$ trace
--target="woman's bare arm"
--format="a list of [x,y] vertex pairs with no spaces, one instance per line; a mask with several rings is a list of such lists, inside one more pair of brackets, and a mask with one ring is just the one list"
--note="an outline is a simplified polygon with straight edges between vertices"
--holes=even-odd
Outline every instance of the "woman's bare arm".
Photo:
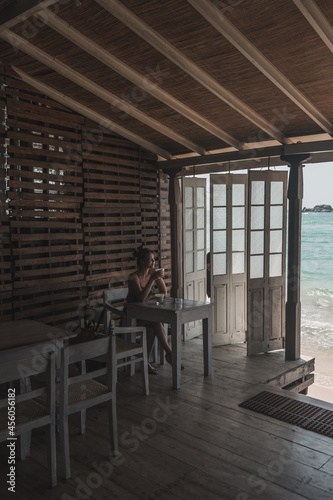
[[160,278],[156,280],[155,284],[159,291],[159,293],[161,293],[165,295],[166,297],[167,293],[167,289],[164,281],[163,278]]
[[[141,289],[140,281],[138,276],[135,273],[129,276],[128,284],[129,294],[133,295],[140,302],[144,302],[148,297],[152,287],[156,281],[156,286],[160,289],[159,283],[162,289],[166,289],[164,282],[162,278],[163,271],[156,271],[151,274],[147,283],[143,289]],[[166,292],[161,291],[162,294]]]

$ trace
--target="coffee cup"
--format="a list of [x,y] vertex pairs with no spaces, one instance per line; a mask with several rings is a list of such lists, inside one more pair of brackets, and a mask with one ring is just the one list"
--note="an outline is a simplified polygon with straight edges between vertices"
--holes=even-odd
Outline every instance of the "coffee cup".
[[158,304],[163,303],[164,301],[164,294],[155,294],[156,302]]
[[162,277],[164,276],[164,268],[159,268],[154,270],[156,271],[154,272],[162,272],[161,278]]

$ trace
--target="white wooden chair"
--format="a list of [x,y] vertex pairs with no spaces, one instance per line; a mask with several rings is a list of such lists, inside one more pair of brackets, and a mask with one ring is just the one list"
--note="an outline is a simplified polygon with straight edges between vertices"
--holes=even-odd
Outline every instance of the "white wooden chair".
[[[116,408],[116,372],[117,374],[115,343],[115,335],[114,334],[94,340],[71,346],[64,347],[61,352],[60,382],[59,409],[59,421],[63,476],[67,479],[71,476],[70,463],[68,420],[69,415],[79,412],[85,412],[86,409],[101,403],[107,402],[108,406],[108,414],[111,454],[115,457],[118,453],[117,421]],[[107,364],[103,368],[98,367],[86,373],[82,373],[78,375],[72,375],[69,370],[70,365],[80,363],[88,359],[97,358],[102,355]],[[106,375],[106,386],[95,379]]]
[[[128,367],[128,375],[134,375],[135,371],[135,365],[140,362],[141,368],[143,391],[145,395],[149,394],[148,364],[146,336],[146,328],[142,326],[134,327],[114,327],[114,322],[110,310],[103,307],[95,308],[91,307],[86,309],[86,318],[89,318],[89,325],[100,335],[109,335],[110,325],[113,325],[113,330],[116,337],[116,363],[117,369],[123,367]],[[104,330],[99,331],[100,325]]]
[[[0,383],[12,383],[13,389],[9,389],[5,398],[0,400],[0,442],[6,441],[8,445],[11,441],[11,437],[22,436],[28,434],[34,429],[41,427],[47,427],[47,461],[49,469],[50,483],[53,488],[57,484],[56,463],[56,434],[55,391],[56,372],[55,365],[55,344],[49,343],[15,348],[0,352]],[[21,386],[26,388],[24,393],[18,394],[19,390],[15,385],[19,381]],[[45,404],[37,403],[36,398],[45,400]],[[38,376],[38,388],[34,390],[35,380]],[[27,379],[31,380],[29,384],[24,383]],[[40,377],[41,372],[46,376]],[[13,440],[14,446],[18,442]],[[13,399],[8,397],[13,394]]]
[[135,373],[135,367],[136,363],[140,363],[141,367],[142,385],[144,394],[148,396],[149,392],[148,363],[146,336],[146,328],[142,326],[137,327],[115,327],[114,331],[116,335],[116,350],[117,368],[124,367],[129,367],[131,375]]
[[[120,323],[124,323],[126,319],[126,315],[123,303],[124,300],[126,300],[128,293],[128,287],[124,288],[117,288],[105,290],[103,292],[103,297],[104,305],[111,314],[120,319]],[[157,338],[154,345],[153,354],[153,361],[155,364],[158,360],[158,341]],[[160,364],[165,364],[165,354],[164,350],[160,347]],[[168,324],[164,324],[164,328],[167,338],[168,334]]]

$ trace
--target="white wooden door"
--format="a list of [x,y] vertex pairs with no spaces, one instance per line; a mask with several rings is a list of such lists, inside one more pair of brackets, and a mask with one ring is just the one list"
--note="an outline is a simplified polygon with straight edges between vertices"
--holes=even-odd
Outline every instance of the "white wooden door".
[[287,172],[270,171],[258,172],[251,171],[249,175],[249,218],[248,241],[248,306],[247,329],[247,350],[249,355],[283,348],[285,335],[285,294],[286,264],[286,215],[287,193]]
[[[185,177],[183,180],[183,228],[184,294],[184,299],[206,301],[206,179],[202,178],[191,178]],[[201,320],[184,325],[184,341],[202,334],[201,324]]]
[[210,175],[211,189],[210,228],[211,236],[210,252],[211,266],[211,299],[214,304],[214,316],[213,344],[215,345],[245,342],[246,334],[246,247],[247,239],[246,235],[247,205],[247,175],[237,174]]

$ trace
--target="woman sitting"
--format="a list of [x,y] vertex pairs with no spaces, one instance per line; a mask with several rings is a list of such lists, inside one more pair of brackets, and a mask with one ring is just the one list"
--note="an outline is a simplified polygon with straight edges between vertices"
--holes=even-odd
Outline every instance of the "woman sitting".
[[[167,291],[165,283],[163,279],[164,274],[164,270],[155,270],[155,253],[148,248],[141,247],[133,253],[137,260],[137,270],[129,276],[128,283],[128,293],[127,302],[143,302],[154,297],[156,291],[156,287],[160,293],[166,295]],[[171,349],[167,342],[164,328],[162,324],[157,322],[140,321],[140,324],[146,327],[147,342],[148,360],[150,356],[155,342],[155,336],[159,340],[160,344],[166,353],[166,359],[169,364],[172,364],[172,358]],[[158,370],[148,363],[148,370],[150,374],[158,374]]]

